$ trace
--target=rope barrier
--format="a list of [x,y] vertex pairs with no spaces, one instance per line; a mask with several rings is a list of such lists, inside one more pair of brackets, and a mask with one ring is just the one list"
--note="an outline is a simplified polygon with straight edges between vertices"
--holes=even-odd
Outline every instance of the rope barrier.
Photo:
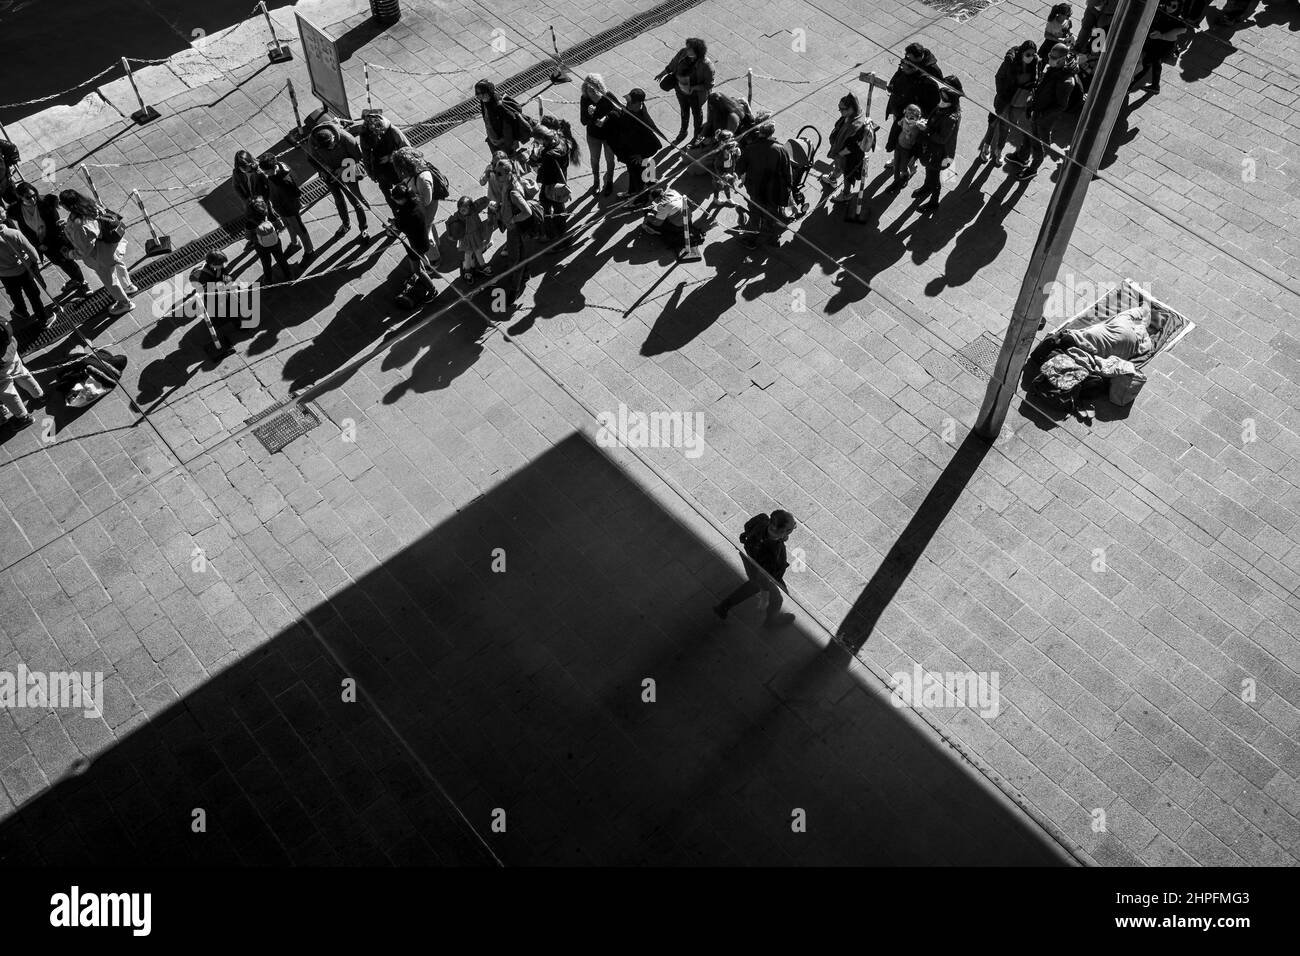
[[405,75],[420,76],[442,76],[465,75],[475,72],[482,72],[468,69],[463,69],[451,71],[426,71],[408,70],[400,68],[373,63],[366,64],[371,68],[382,71],[400,73]]
[[7,104],[0,106],[0,110],[4,110],[47,102],[64,96],[99,79],[118,68],[119,64],[115,63],[103,71],[64,90],[46,96],[19,102]]

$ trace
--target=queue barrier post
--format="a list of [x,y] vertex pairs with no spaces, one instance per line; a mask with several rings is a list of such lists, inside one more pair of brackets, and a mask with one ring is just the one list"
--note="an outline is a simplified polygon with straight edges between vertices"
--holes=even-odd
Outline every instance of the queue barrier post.
[[85,179],[95,201],[99,205],[103,205],[99,195],[91,174],[87,166],[83,163],[78,167]]
[[266,20],[272,38],[267,44],[269,62],[274,64],[288,61],[294,59],[290,48],[279,40],[274,24],[270,16],[265,0],[261,0],[259,6]]
[[147,256],[166,254],[172,251],[172,241],[169,235],[159,235],[156,230],[137,190],[132,190],[131,196],[134,198],[152,237],[145,242],[145,252]]
[[569,82],[571,79],[566,70],[559,52],[555,29],[553,25],[549,26],[554,53],[555,68],[550,76],[550,83],[555,84]]
[[683,222],[684,246],[678,258],[682,262],[697,262],[702,260],[702,253],[700,249],[692,244],[691,230],[692,220],[691,204],[689,198],[683,194]]
[[140,104],[140,109],[131,114],[131,118],[139,125],[144,125],[158,118],[160,114],[153,106],[146,104],[140,92],[135,80],[127,58],[122,56],[121,60],[131,86]]

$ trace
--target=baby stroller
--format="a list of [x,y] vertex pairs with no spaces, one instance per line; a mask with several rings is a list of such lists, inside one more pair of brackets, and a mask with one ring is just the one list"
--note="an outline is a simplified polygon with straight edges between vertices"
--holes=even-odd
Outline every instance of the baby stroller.
[[807,125],[800,129],[795,137],[788,140],[786,144],[790,158],[792,178],[791,189],[792,218],[800,218],[807,213],[809,205],[803,190],[816,160],[816,155],[822,145],[822,135],[816,127]]

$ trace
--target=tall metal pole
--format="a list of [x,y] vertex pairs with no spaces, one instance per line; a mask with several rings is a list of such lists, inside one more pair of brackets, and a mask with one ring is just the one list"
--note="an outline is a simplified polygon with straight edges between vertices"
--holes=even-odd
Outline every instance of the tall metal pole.
[[975,432],[991,441],[998,436],[1043,314],[1051,283],[1055,281],[1095,169],[1102,159],[1120,110],[1124,107],[1139,55],[1153,24],[1159,0],[1120,0],[1070,150],[1072,161],[1064,162],[1050,202],[1013,311],[1012,318],[975,426]]

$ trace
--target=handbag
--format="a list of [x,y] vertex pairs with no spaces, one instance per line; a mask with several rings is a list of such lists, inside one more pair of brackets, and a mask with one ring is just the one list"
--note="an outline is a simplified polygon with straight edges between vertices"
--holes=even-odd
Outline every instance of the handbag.
[[544,186],[544,193],[547,200],[554,203],[563,204],[567,204],[573,196],[570,187],[564,182],[557,183],[549,183]]

